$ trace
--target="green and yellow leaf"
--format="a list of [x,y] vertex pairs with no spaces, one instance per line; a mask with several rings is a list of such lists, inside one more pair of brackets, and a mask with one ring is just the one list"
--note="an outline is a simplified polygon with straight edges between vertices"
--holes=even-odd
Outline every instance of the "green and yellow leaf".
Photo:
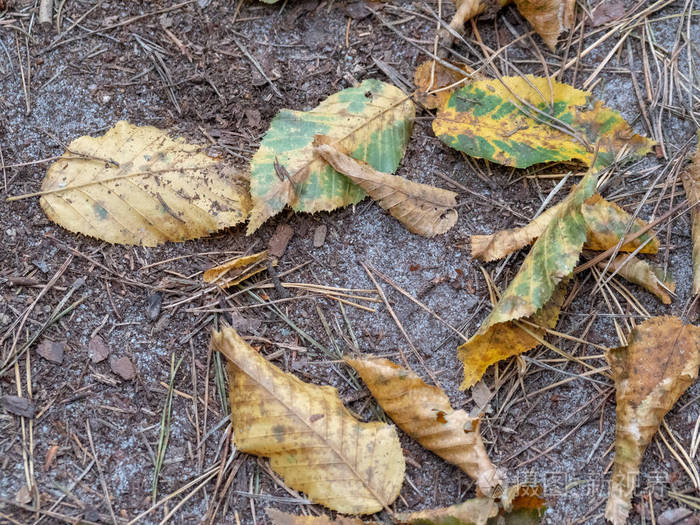
[[500,489],[503,482],[503,475],[490,461],[482,440],[479,429],[479,418],[470,417],[464,410],[454,410],[446,394],[438,387],[428,385],[412,371],[401,367],[384,358],[349,359],[344,360],[358,372],[374,397],[393,422],[407,434],[415,439],[424,447],[449,462],[456,465],[473,479],[477,481],[477,486],[481,494],[491,497]]
[[366,196],[361,188],[333,169],[313,148],[314,135],[326,135],[334,140],[333,145],[349,153],[353,158],[366,162],[377,170],[392,174],[397,168],[408,144],[415,115],[414,105],[400,89],[377,80],[370,79],[355,87],[333,94],[309,112],[281,110],[273,120],[251,162],[251,194],[253,203],[248,230],[251,234],[266,220],[288,205],[298,212],[313,212],[329,210],[355,203]]
[[[453,93],[446,105],[442,107],[433,123],[434,132],[445,144],[470,155],[508,166],[524,168],[540,163],[578,160],[596,169],[609,165],[621,153],[632,158],[640,157],[650,151],[653,141],[634,133],[618,112],[606,107],[600,102],[591,102],[589,93],[551,79],[528,75],[524,77],[505,77],[474,82]],[[599,148],[596,156],[596,144]]]
[[369,164],[356,160],[327,144],[320,144],[316,149],[323,158],[338,172],[343,174],[364,190],[374,200],[413,233],[427,237],[443,234],[453,227],[459,217],[455,208],[457,194],[451,191],[410,181],[404,178],[375,170]]
[[217,284],[223,288],[227,288],[233,286],[258,274],[266,269],[268,251],[266,250],[258,253],[246,256],[238,257],[232,260],[206,270],[203,275],[204,282]]
[[244,452],[270,458],[270,465],[292,489],[305,492],[310,500],[346,514],[370,514],[388,508],[400,492],[405,470],[405,463],[395,427],[377,422],[363,423],[356,420],[341,403],[334,387],[308,384],[272,365],[249,345],[229,325],[212,334],[213,347],[228,359],[229,393],[234,439],[238,449]]
[[694,294],[700,294],[700,205],[697,203],[700,202],[700,131],[698,131],[699,146],[695,154],[694,160],[690,167],[682,173],[682,179],[689,206],[693,206],[691,212],[693,248],[692,252],[693,270],[694,280],[692,289]]
[[606,268],[610,273],[617,272],[616,275],[642,287],[655,295],[665,304],[671,304],[671,294],[675,292],[675,283],[670,275],[666,275],[662,269],[645,261],[626,255],[618,255],[609,265],[607,260],[597,264],[602,269]]
[[628,338],[628,346],[610,350],[607,355],[616,387],[616,432],[614,464],[605,516],[615,525],[622,525],[626,523],[643,454],[666,414],[697,377],[700,363],[700,327],[687,324],[677,317],[653,317],[633,329]]
[[202,151],[202,147],[169,136],[167,132],[150,126],[138,127],[121,120],[101,137],[83,136],[73,141],[60,159],[50,166],[42,185],[40,204],[49,219],[71,231],[91,236],[112,243],[153,246],[169,241],[177,242],[202,237],[245,221],[250,208],[248,182],[244,176]]
[[555,298],[565,292],[560,284],[570,276],[582,250],[586,237],[586,225],[581,209],[584,202],[594,194],[597,180],[593,174],[588,174],[569,194],[532,247],[519,272],[513,279],[500,300],[475,334],[458,349],[458,356],[464,363],[464,380],[460,388],[467,389],[479,380],[488,366],[506,356],[518,354],[535,346],[537,339],[530,336],[530,340],[520,336],[524,326],[513,325],[513,321],[526,320],[537,325],[552,327],[558,317],[558,305],[562,301]]

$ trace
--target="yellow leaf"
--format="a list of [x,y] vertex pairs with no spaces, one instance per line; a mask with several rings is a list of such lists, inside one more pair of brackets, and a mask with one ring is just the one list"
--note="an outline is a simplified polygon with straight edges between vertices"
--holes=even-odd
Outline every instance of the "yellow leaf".
[[654,317],[633,329],[628,338],[628,346],[610,350],[607,355],[616,387],[616,436],[614,465],[605,517],[616,525],[626,523],[643,454],[666,414],[697,377],[700,363],[700,328],[692,325],[684,325],[682,320],[676,317]]
[[[604,251],[616,245],[625,234],[632,216],[616,204],[602,198],[599,194],[596,194],[582,204],[581,211],[587,226],[587,238],[583,248],[591,250]],[[487,262],[502,258],[531,243],[542,233],[551,221],[559,212],[563,203],[558,203],[545,211],[525,226],[501,231],[491,235],[471,235],[471,256]],[[638,253],[658,253],[659,242],[651,231],[620,247],[620,251],[632,252],[651,238]],[[648,225],[640,219],[635,219],[628,231],[633,234]]]
[[452,64],[455,69],[451,69],[436,61],[432,60],[428,60],[421,63],[416,69],[414,73],[414,84],[416,87],[415,96],[417,101],[429,109],[439,108],[445,104],[454,90],[461,86],[463,81],[473,74],[473,69],[463,64]]
[[266,513],[274,525],[379,525],[374,522],[365,522],[358,518],[352,518],[341,516],[337,516],[335,520],[325,515],[315,516],[296,515],[271,508],[267,508]]
[[456,223],[458,215],[455,209],[457,194],[451,191],[423,184],[413,182],[401,177],[377,171],[365,162],[358,161],[327,144],[316,145],[316,151],[336,170],[349,178],[363,189],[384,209],[403,224],[410,232],[429,237],[445,233]]
[[270,458],[270,465],[292,489],[305,492],[310,500],[346,514],[368,514],[387,509],[399,494],[405,470],[405,464],[397,434],[393,426],[376,422],[362,423],[356,420],[341,403],[334,387],[308,384],[272,365],[241,338],[231,327],[225,326],[221,331],[212,333],[212,343],[228,360],[231,413],[235,444],[241,451]]
[[576,4],[576,0],[514,0],[519,12],[527,19],[549,48],[553,50],[556,46],[559,35],[564,31],[571,29],[575,19],[575,15],[574,11]]
[[464,364],[464,379],[459,389],[465,389],[474,385],[483,375],[489,366],[499,361],[522,353],[538,346],[544,337],[546,332],[545,328],[553,329],[556,325],[565,296],[568,280],[564,280],[557,287],[551,299],[536,313],[528,318],[491,324],[488,317],[484,322],[477,333],[458,348],[458,357]]
[[221,287],[225,288],[233,286],[265,270],[268,252],[267,250],[254,254],[236,258],[223,264],[211,268],[205,271],[203,275],[203,281],[209,283],[218,282]]
[[671,299],[669,293],[675,292],[675,283],[670,276],[665,276],[662,269],[654,266],[645,261],[632,257],[628,260],[629,255],[619,255],[608,265],[608,261],[602,261],[597,265],[603,270],[606,266],[610,273],[616,272],[621,277],[648,290],[655,295],[665,304],[671,304]]
[[186,143],[183,139],[170,138],[166,132],[150,126],[139,127],[121,120],[102,137],[83,136],[73,141],[64,155],[49,168],[42,186],[41,206],[50,219],[67,229],[113,243],[153,246],[169,241],[181,241],[202,237],[245,221],[250,207],[247,180],[219,160],[206,155],[200,146]]
[[[700,294],[700,205],[697,204],[700,202],[700,145],[695,154],[694,163],[681,175],[689,206],[694,206],[690,213],[692,218],[692,228],[693,248],[692,255],[694,280],[693,289],[693,294]],[[700,131],[698,131],[698,138],[700,142]]]
[[345,361],[356,370],[368,387],[374,397],[399,428],[418,441],[421,445],[447,461],[456,465],[476,481],[478,489],[486,496],[492,496],[503,482],[503,474],[490,462],[479,431],[479,418],[470,417],[464,410],[453,410],[447,396],[440,388],[428,385],[413,372],[403,368],[386,359],[380,358],[369,359],[346,359]]

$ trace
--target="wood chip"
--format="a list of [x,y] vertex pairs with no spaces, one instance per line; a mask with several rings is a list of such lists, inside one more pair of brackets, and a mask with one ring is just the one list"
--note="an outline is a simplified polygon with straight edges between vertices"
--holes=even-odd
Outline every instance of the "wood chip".
[[327,232],[327,225],[320,225],[315,229],[314,234],[313,241],[313,245],[316,249],[324,245]]
[[37,352],[40,356],[49,361],[56,364],[60,364],[63,363],[65,343],[63,342],[55,342],[45,338],[37,347]]
[[287,224],[279,224],[276,229],[275,232],[269,242],[268,252],[275,257],[280,258],[284,255],[288,244],[294,234],[293,228]]
[[145,310],[147,318],[151,321],[155,321],[158,317],[160,313],[162,301],[162,295],[159,293],[153,293],[148,296],[146,300],[146,306]]
[[14,415],[30,418],[33,418],[35,414],[35,406],[33,402],[27,398],[11,395],[7,395],[0,398],[0,405],[8,412]]
[[104,341],[98,334],[90,340],[88,348],[88,353],[92,363],[98,363],[104,360],[109,356],[110,352],[109,348]]
[[128,381],[133,379],[136,375],[136,370],[133,364],[128,357],[123,357],[119,358],[114,358],[110,359],[110,367],[112,371],[123,379]]

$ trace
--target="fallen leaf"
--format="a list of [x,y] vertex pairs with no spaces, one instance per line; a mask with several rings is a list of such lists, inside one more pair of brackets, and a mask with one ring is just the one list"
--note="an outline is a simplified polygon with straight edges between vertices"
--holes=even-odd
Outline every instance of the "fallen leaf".
[[287,110],[280,111],[272,122],[251,162],[251,192],[253,204],[248,230],[250,235],[267,219],[289,205],[297,212],[314,212],[333,209],[360,201],[365,195],[363,190],[331,168],[313,149],[313,136],[320,134],[332,137],[335,145],[349,151],[355,158],[367,162],[378,170],[391,173],[396,170],[408,144],[415,115],[414,104],[400,89],[371,78],[356,87],[346,89],[330,96],[313,109],[306,112]]
[[91,360],[94,364],[98,363],[104,360],[108,357],[110,353],[110,349],[99,335],[95,335],[89,342],[88,347],[88,354]]
[[246,179],[219,160],[206,155],[200,146],[187,143],[183,140],[170,138],[167,132],[150,126],[138,127],[121,120],[102,137],[83,136],[73,141],[64,155],[49,168],[42,186],[41,206],[50,219],[67,229],[113,243],[153,246],[169,241],[181,241],[202,237],[245,221],[250,206]]
[[[528,350],[539,344],[538,340],[526,331],[530,331],[538,335],[544,333],[535,326],[555,327],[566,286],[561,284],[570,276],[579,258],[586,236],[586,226],[581,209],[582,203],[594,194],[597,178],[589,173],[572,189],[531,249],[520,270],[510,283],[500,300],[475,334],[466,342],[458,348],[458,356],[464,364],[464,381],[459,388],[466,389],[479,380],[488,366],[502,359]],[[514,321],[528,321],[519,324]]]
[[[683,172],[681,176],[689,206],[695,206],[691,211],[693,247],[692,255],[694,280],[693,285],[693,294],[700,294],[700,205],[697,204],[700,200],[700,145],[695,154],[693,163],[688,169]],[[700,142],[700,131],[698,131],[698,139]]]
[[[636,218],[628,229],[632,216],[616,204],[602,198],[599,194],[596,194],[582,204],[582,211],[587,230],[585,249],[604,251],[616,245],[627,233],[632,234],[646,227],[648,223]],[[559,203],[546,210],[525,226],[501,231],[488,235],[471,235],[471,256],[487,262],[502,258],[529,244],[542,233],[564,203]],[[639,253],[658,253],[659,242],[652,232],[648,232],[621,246],[620,251],[631,252],[644,244]]]
[[463,64],[452,64],[454,69],[449,68],[441,63],[433,60],[428,60],[421,63],[416,69],[414,73],[414,84],[416,88],[414,95],[417,101],[425,107],[429,109],[434,109],[443,106],[449,99],[451,95],[458,87],[462,85],[464,80],[474,73],[473,69]]
[[37,352],[40,356],[49,361],[56,364],[60,364],[63,363],[65,342],[56,342],[46,339],[44,339],[37,347]]
[[604,269],[607,267],[609,273],[617,272],[617,275],[627,280],[644,288],[655,295],[661,300],[663,304],[671,304],[671,298],[669,294],[675,292],[675,283],[671,277],[664,274],[662,269],[640,259],[626,255],[619,255],[608,265],[608,261],[602,261],[598,264],[599,268]]
[[404,476],[405,464],[396,430],[393,426],[376,422],[362,423],[356,420],[341,403],[334,387],[308,384],[272,365],[241,338],[232,328],[227,326],[212,334],[212,345],[228,359],[231,416],[236,447],[243,452],[269,457],[272,469],[280,475],[289,487],[306,493],[310,500],[346,514],[370,514],[387,508],[398,496]]
[[365,522],[358,518],[346,517],[338,515],[334,520],[325,515],[315,516],[296,515],[288,513],[272,508],[267,508],[266,512],[269,518],[274,525],[376,525],[376,522]]
[[576,0],[514,0],[518,10],[523,16],[533,27],[545,43],[551,50],[555,49],[559,35],[563,32],[572,28],[575,19],[575,15],[574,11],[576,6]]
[[[592,104],[589,93],[551,79],[527,75],[477,81],[469,84],[452,94],[447,104],[442,107],[433,123],[433,131],[445,144],[470,155],[508,166],[524,168],[540,163],[579,160],[596,169],[611,164],[622,151],[630,158],[640,157],[649,152],[654,142],[635,133],[618,112],[606,107],[599,101]],[[596,143],[600,147],[596,156]],[[591,104],[593,109],[584,109]]]
[[289,224],[283,223],[278,225],[268,244],[268,249],[271,255],[277,258],[281,258],[284,254],[290,241],[294,234],[294,229]]
[[217,283],[223,288],[231,287],[265,270],[268,252],[266,250],[252,255],[239,257],[227,262],[209,269],[204,272],[203,277],[204,282],[211,283]]
[[131,380],[136,377],[136,371],[135,367],[129,358],[124,356],[120,358],[114,358],[110,359],[110,367],[113,373],[120,376],[123,380]]
[[356,160],[349,156],[326,144],[320,144],[316,148],[320,155],[337,171],[343,174],[366,191],[368,195],[413,233],[428,237],[444,233],[454,226],[459,217],[455,208],[457,194],[451,191],[410,181],[405,178],[377,171],[366,163]]
[[[634,234],[648,226],[643,220],[636,218],[630,226],[632,216],[616,204],[603,199],[598,193],[582,204],[582,212],[587,228],[587,238],[584,247],[591,250],[604,251],[617,245],[620,240],[627,234]],[[620,251],[627,252],[635,251],[640,246],[645,245],[638,253],[649,254],[657,253],[659,249],[659,242],[654,233],[649,231],[632,241],[620,247]]]
[[474,498],[446,508],[431,509],[417,512],[397,514],[395,521],[400,524],[419,525],[534,525],[540,523],[547,508],[545,501],[542,497],[542,488],[515,485],[507,488],[501,499],[483,498]]
[[610,350],[606,356],[611,368],[616,388],[616,432],[614,465],[605,517],[616,525],[626,523],[642,457],[647,447],[660,425],[665,415],[697,377],[700,363],[700,327],[685,324],[678,317],[654,317],[637,326],[629,335],[627,346]]
[[476,481],[481,494],[491,497],[503,483],[503,474],[490,461],[482,440],[479,429],[479,418],[470,417],[464,410],[455,410],[451,407],[449,399],[441,389],[427,384],[413,372],[383,358],[353,359],[344,360],[358,372],[374,397],[393,422],[407,434],[415,439],[424,447],[449,462],[456,465]]
[[9,413],[15,415],[29,418],[33,418],[35,414],[35,404],[30,399],[13,395],[6,395],[1,397],[0,398],[0,405]]

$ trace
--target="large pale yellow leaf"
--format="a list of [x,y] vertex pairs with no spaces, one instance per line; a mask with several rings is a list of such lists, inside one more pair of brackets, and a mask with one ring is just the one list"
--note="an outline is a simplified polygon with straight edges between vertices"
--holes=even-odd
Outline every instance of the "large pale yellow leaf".
[[83,136],[73,141],[64,155],[49,168],[42,186],[41,206],[50,219],[69,230],[113,243],[152,246],[168,241],[181,241],[202,237],[245,221],[250,207],[247,180],[230,167],[204,153],[201,146],[190,144],[181,139],[170,137],[167,132],[150,126],[140,127],[121,121],[100,137]]
[[693,294],[700,294],[700,203],[700,168],[700,131],[698,131],[698,135],[699,145],[693,163],[682,175],[682,179],[689,205],[694,207],[691,211],[693,246],[692,255],[694,280],[693,287]]
[[370,514],[387,508],[399,494],[405,470],[405,463],[396,431],[393,426],[376,422],[362,423],[356,420],[341,403],[333,387],[308,384],[272,365],[241,338],[231,327],[225,326],[221,331],[212,333],[213,346],[228,359],[231,412],[235,444],[241,451],[270,458],[270,465],[290,487],[306,493],[310,500],[346,514]]
[[[604,251],[616,245],[627,232],[633,234],[648,225],[640,219],[635,219],[628,230],[632,216],[616,204],[602,198],[599,194],[596,194],[582,204],[581,210],[587,229],[587,237],[583,248],[593,250]],[[487,262],[502,258],[529,244],[541,234],[560,210],[563,203],[558,203],[545,211],[525,226],[501,231],[488,235],[471,235],[471,246],[472,256]],[[623,245],[619,251],[628,252],[634,251],[644,243],[644,247],[638,253],[658,253],[659,241],[650,231]]]
[[627,346],[611,350],[607,355],[616,387],[616,435],[614,464],[605,516],[616,525],[626,523],[643,454],[666,414],[697,377],[700,363],[700,328],[692,325],[686,325],[678,317],[655,317],[644,322],[630,333]]
[[386,359],[379,358],[345,360],[358,372],[381,407],[402,430],[415,439],[424,447],[451,463],[455,464],[477,482],[477,487],[483,495],[492,496],[503,481],[503,474],[490,462],[479,431],[479,418],[472,418],[463,410],[453,410],[446,394],[438,387],[428,385],[412,371],[405,369]]
[[621,277],[648,290],[655,295],[665,304],[671,304],[671,298],[669,294],[675,292],[675,283],[671,277],[664,274],[663,270],[645,261],[626,255],[618,255],[608,266],[608,261],[603,261],[597,265],[602,269],[607,268],[610,273],[615,272]]
[[268,252],[265,250],[255,254],[239,257],[205,271],[203,275],[204,282],[211,283],[216,283],[223,288],[231,287],[265,270],[266,266]]
[[455,207],[457,194],[451,191],[410,181],[401,177],[377,171],[365,162],[358,161],[327,144],[321,144],[316,147],[316,151],[337,171],[343,174],[366,191],[368,195],[413,233],[429,237],[444,233],[454,226],[458,217]]

